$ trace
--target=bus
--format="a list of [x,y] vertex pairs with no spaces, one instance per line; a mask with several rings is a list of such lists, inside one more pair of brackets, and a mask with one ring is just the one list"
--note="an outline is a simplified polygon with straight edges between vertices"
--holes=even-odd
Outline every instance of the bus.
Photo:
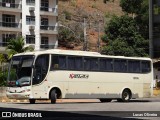
[[133,99],[137,98],[150,97],[152,94],[153,68],[152,61],[150,58],[136,57],[115,56],[103,55],[96,52],[78,51],[68,50],[50,49],[52,50],[29,52],[17,54],[13,56],[10,62],[8,76],[7,81],[7,97],[11,99],[28,99],[31,104],[34,104],[36,100],[51,100],[51,103],[56,103],[56,99],[98,99],[102,102],[110,102],[115,99],[120,102],[127,102]]

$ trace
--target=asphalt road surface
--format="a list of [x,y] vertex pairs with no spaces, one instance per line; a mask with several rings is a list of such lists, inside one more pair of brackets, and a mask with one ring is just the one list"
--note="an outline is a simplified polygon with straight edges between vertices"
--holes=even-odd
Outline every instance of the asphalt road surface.
[[46,120],[51,119],[61,120],[65,119],[74,120],[118,120],[127,119],[131,120],[140,119],[150,119],[159,120],[160,118],[160,97],[158,98],[147,98],[132,100],[128,103],[126,103],[114,101],[108,103],[104,103],[98,102],[100,101],[96,99],[90,100],[62,100],[60,101],[56,104],[51,104],[47,101],[37,101],[36,104],[29,104],[28,102],[24,103],[0,103],[0,114],[1,118],[0,119],[7,119],[5,120],[12,119],[23,119],[34,119],[32,118],[39,120],[40,118]]

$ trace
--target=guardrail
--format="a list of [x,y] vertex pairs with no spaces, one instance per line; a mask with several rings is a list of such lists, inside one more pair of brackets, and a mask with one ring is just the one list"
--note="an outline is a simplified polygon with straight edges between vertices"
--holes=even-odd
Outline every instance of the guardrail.
[[10,8],[21,9],[22,9],[22,5],[21,4],[9,3],[4,2],[0,2],[0,7]]
[[4,27],[17,28],[21,28],[21,23],[14,23],[4,22],[0,22],[0,27]]

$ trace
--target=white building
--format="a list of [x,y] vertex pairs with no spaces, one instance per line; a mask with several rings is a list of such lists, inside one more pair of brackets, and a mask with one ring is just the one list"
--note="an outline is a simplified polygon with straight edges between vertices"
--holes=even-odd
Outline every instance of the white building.
[[30,45],[34,46],[35,50],[37,50],[55,48],[58,46],[58,42],[57,38],[58,32],[57,30],[58,26],[58,19],[57,21],[58,15],[58,0],[0,0],[0,51],[3,52],[5,51],[5,48],[9,39],[15,37],[19,35],[21,35],[25,38],[26,44],[26,45]]

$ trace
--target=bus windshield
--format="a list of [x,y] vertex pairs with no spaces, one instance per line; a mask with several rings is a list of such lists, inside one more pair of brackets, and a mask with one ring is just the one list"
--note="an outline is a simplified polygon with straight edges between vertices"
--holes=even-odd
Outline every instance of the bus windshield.
[[13,87],[18,87],[27,86],[31,85],[31,75],[33,66],[34,56],[32,55],[26,55],[24,56],[14,56],[11,61],[8,74],[8,86]]

